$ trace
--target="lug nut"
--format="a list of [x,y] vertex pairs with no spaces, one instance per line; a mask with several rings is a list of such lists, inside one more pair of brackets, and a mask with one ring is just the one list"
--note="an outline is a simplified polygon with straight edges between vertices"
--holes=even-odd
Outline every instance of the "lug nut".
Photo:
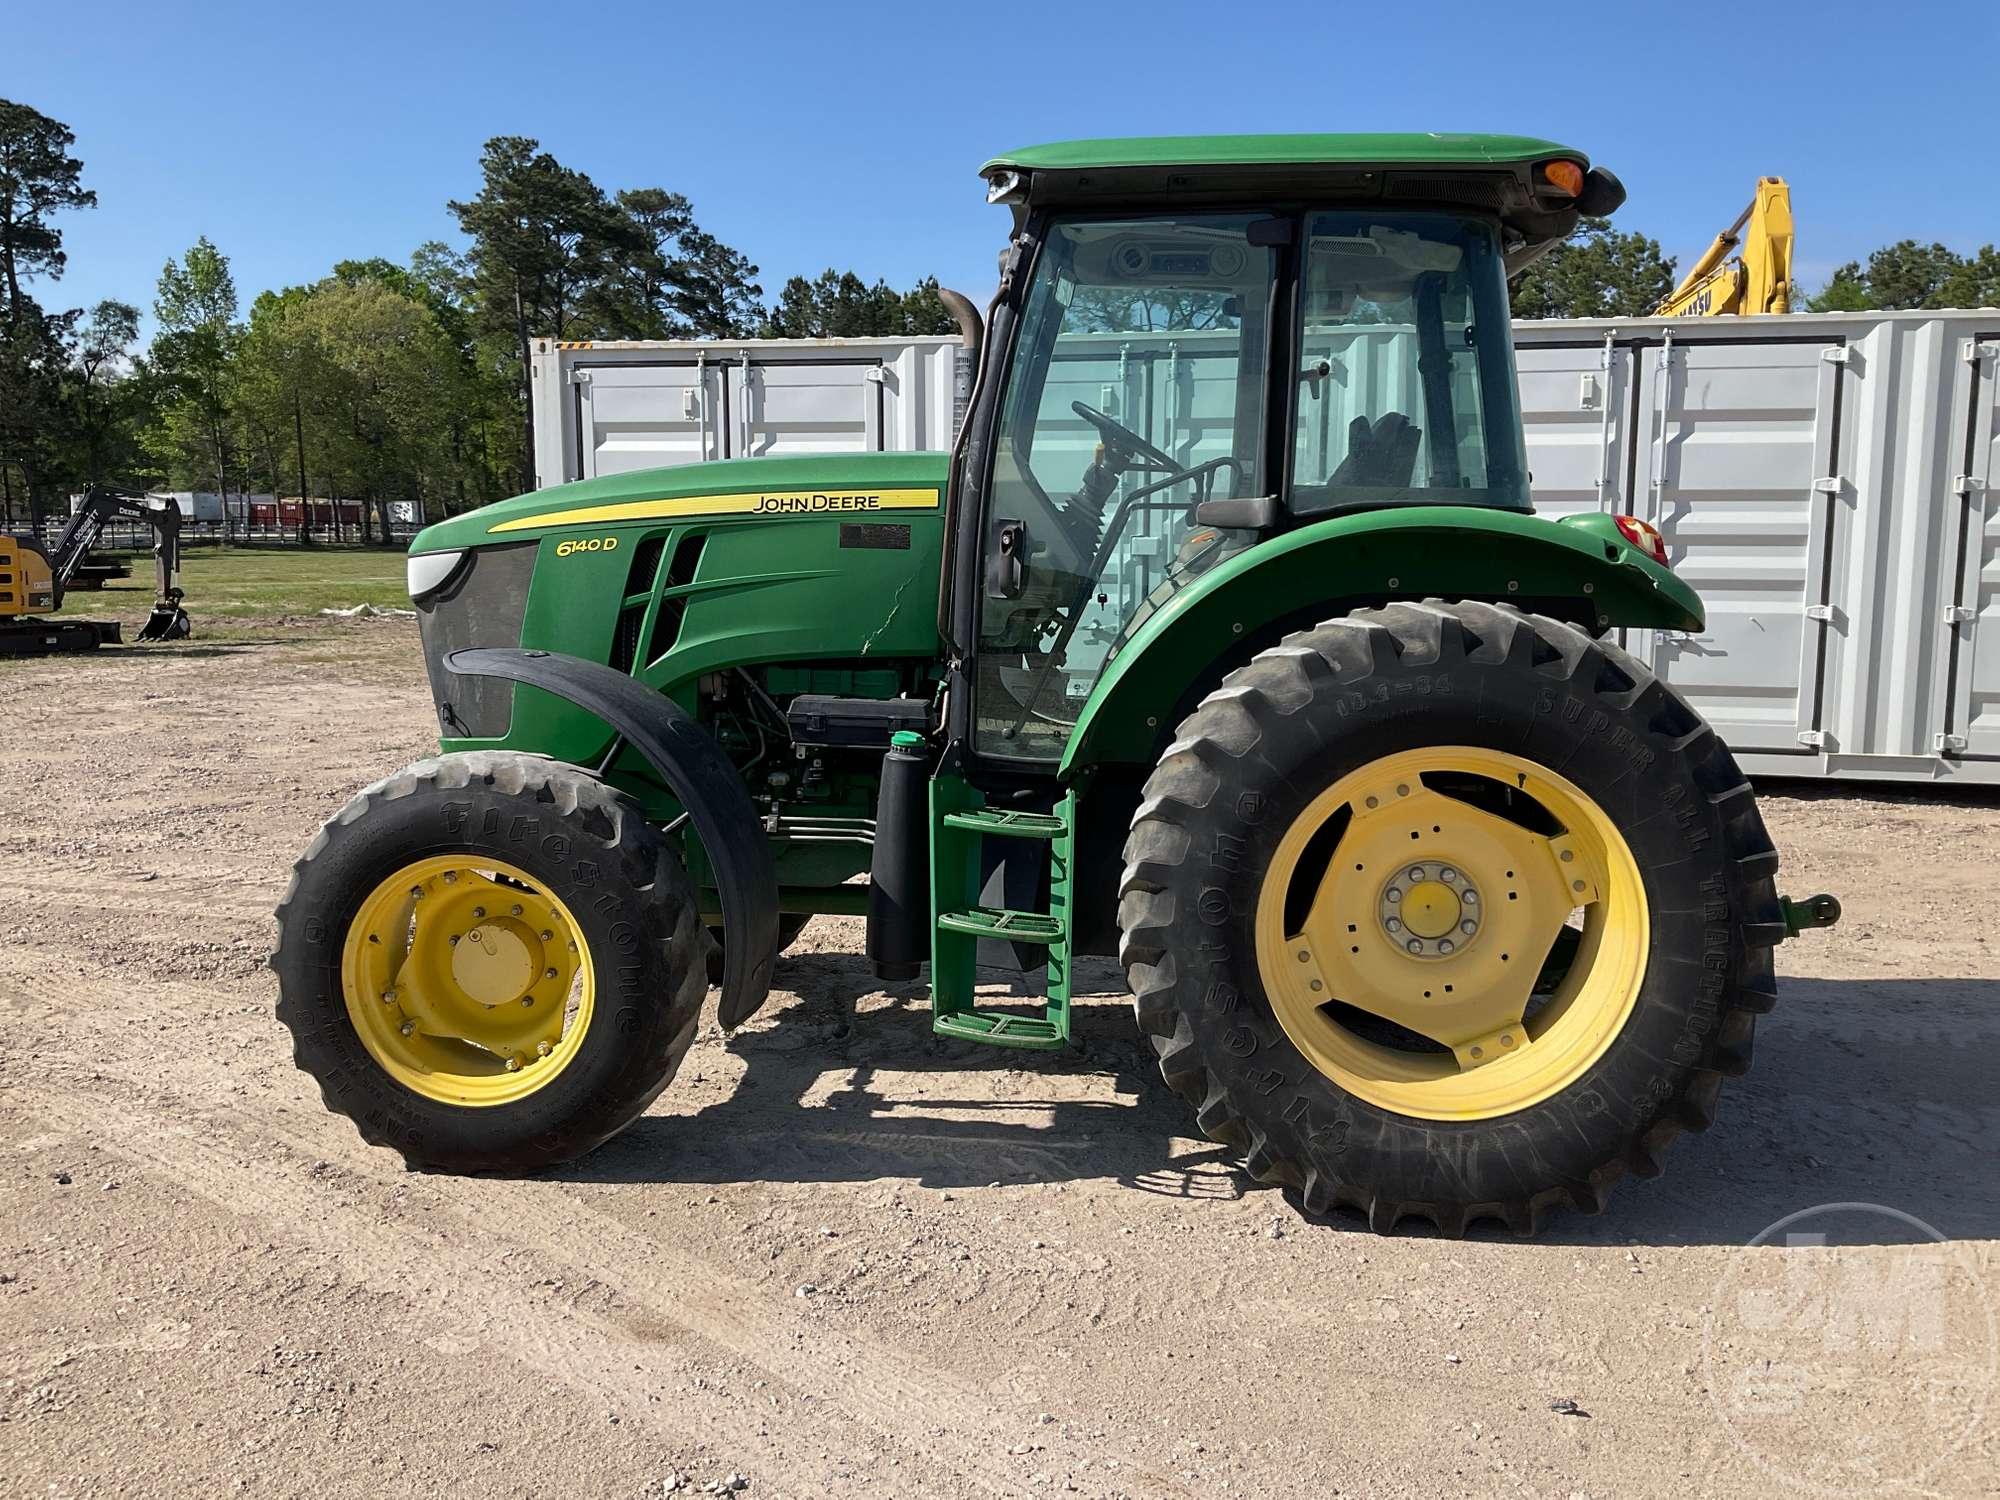
[[1561,861],[1565,863],[1572,862],[1574,856],[1572,850],[1566,849],[1561,852],[1560,857]]
[[1475,933],[1477,929],[1477,924],[1472,921],[1468,920],[1460,923],[1460,930],[1465,934],[1469,936]]
[[413,1034],[415,1028],[413,1020],[406,1020],[401,1025],[399,1029],[402,1036],[407,1037]]
[[443,874],[442,879],[445,884],[456,884],[458,876],[456,871],[447,871]]
[[1417,939],[1411,939],[1406,943],[1406,947],[1409,952],[1413,954],[1421,954],[1422,950],[1422,945]]
[[509,1073],[519,1071],[522,1062],[518,1056],[509,1056],[505,1063],[505,1068]]
[[552,1049],[551,1044],[546,1040],[542,1040],[537,1043],[537,1050],[538,1056],[546,1057],[551,1053]]
[[398,992],[396,988],[392,987],[382,992],[381,999],[383,1004],[395,1004],[398,998]]
[[1402,931],[1402,925],[1398,919],[1390,918],[1385,924],[1388,931],[1394,933]]
[[461,935],[457,934],[451,934],[448,940],[450,945],[455,947],[461,942]]
[[556,967],[551,966],[545,969],[545,978],[554,979],[558,977],[559,971]]
[[421,899],[424,893],[421,886],[411,887],[409,894],[414,899]]
[[1463,904],[1467,906],[1473,906],[1478,904],[1478,893],[1474,890],[1468,888],[1462,894],[1461,899]]
[[519,904],[513,904],[510,909],[511,915],[518,916],[522,915],[523,911],[523,907]]
[[1441,939],[1438,943],[1438,951],[1442,954],[1447,954],[1455,950],[1455,946],[1450,939]]
[[1400,902],[1404,894],[1399,887],[1392,887],[1387,893],[1386,899],[1392,903]]
[[486,909],[482,906],[476,906],[473,910],[473,914],[476,919],[483,919],[486,915]]
[[1412,867],[1409,873],[1409,878],[1414,882],[1423,882],[1426,878],[1426,872],[1425,867],[1420,865]]
[[535,999],[531,995],[522,997],[521,1003],[524,1008],[532,1008]]
[[540,941],[547,942],[554,940],[552,931],[545,930],[540,933]]
[[1443,867],[1440,872],[1440,879],[1447,883],[1454,883],[1457,879],[1457,872],[1452,867]]

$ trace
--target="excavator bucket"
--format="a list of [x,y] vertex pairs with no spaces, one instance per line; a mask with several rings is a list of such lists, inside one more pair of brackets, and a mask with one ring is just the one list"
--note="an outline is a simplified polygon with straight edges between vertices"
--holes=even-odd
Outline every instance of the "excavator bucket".
[[177,592],[157,603],[136,638],[140,641],[167,641],[187,639],[192,634],[188,615],[180,603]]

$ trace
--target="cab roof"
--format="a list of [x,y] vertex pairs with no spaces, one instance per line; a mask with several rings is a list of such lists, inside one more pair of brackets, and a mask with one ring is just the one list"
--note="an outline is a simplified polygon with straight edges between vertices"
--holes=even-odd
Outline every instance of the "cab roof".
[[[1508,232],[1504,250],[1510,274],[1571,233],[1581,214],[1608,215],[1624,201],[1624,188],[1610,172],[1591,166],[1584,152],[1539,138],[1496,134],[1355,134],[1221,135],[1081,140],[1028,147],[994,157],[981,167],[991,201],[1009,204],[1019,218],[1035,208],[1085,206],[1109,210],[1178,206],[1267,205],[1272,207],[1347,204],[1483,213],[1498,217]],[[1574,163],[1569,191],[1558,187],[1545,170],[1550,162]]]
[[1311,166],[1398,165],[1503,165],[1562,157],[1587,162],[1583,153],[1547,140],[1517,135],[1446,133],[1311,133],[1295,134],[1176,136],[1092,139],[1031,146],[994,157],[979,169],[984,178],[1002,170],[1072,172],[1121,167]]

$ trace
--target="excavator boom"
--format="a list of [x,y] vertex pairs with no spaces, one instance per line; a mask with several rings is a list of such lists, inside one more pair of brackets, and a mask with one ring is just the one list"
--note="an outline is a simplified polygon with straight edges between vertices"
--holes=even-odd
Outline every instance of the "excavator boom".
[[1794,231],[1788,185],[1782,177],[1760,177],[1751,203],[1728,229],[1720,233],[1671,294],[1655,310],[1658,316],[1701,316],[1789,312]]

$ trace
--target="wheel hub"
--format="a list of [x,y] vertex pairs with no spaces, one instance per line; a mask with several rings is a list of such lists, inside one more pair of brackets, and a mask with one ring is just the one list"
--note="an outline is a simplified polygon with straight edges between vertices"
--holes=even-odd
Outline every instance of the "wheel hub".
[[[1384,1108],[1424,1119],[1472,1119],[1505,1114],[1550,1096],[1578,1079],[1625,1023],[1645,971],[1648,942],[1646,897],[1633,855],[1614,821],[1577,787],[1543,765],[1483,747],[1439,745],[1390,755],[1347,773],[1301,810],[1275,850],[1259,896],[1256,920],[1259,963],[1276,1018],[1305,1057],[1346,1091]],[[1536,987],[1545,962],[1578,909],[1584,914],[1574,957],[1543,992]]]
[[501,1104],[526,1096],[562,1070],[576,1053],[594,1005],[594,977],[575,918],[557,897],[536,887],[523,870],[493,859],[448,854],[417,860],[381,882],[360,906],[343,944],[342,980],[349,1015],[369,1052],[398,1082],[427,1097],[461,1105]]
[[1431,959],[1448,957],[1464,949],[1480,932],[1483,902],[1476,884],[1457,864],[1418,862],[1399,870],[1382,888],[1378,902],[1378,922],[1390,941],[1413,957]]
[[469,998],[484,1006],[496,1006],[520,999],[527,991],[538,975],[535,955],[531,948],[532,935],[511,918],[493,919],[466,932],[452,948],[451,969],[454,981]]

